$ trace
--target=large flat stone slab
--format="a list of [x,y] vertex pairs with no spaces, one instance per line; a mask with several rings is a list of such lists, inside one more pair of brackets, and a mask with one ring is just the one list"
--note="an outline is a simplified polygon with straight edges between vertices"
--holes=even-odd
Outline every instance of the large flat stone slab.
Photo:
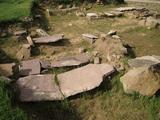
[[106,64],[89,64],[89,65],[76,69],[73,70],[68,72],[64,73],[58,75],[59,85],[62,92],[65,97],[67,97],[75,95],[79,93],[80,93],[91,90],[97,87],[103,82],[104,78],[110,75],[115,71],[113,67],[113,66]]
[[78,55],[65,57],[61,59],[60,60],[55,62],[51,62],[51,66],[52,68],[55,67],[66,67],[79,66],[83,64],[85,64],[89,63],[90,59],[90,56],[86,54],[82,54]]
[[65,37],[64,36],[63,34],[59,34],[55,35],[49,36],[37,38],[33,38],[33,42],[36,43],[53,43],[61,40]]
[[41,69],[40,60],[38,59],[35,59],[31,60],[21,61],[19,68],[19,73],[21,76],[25,76],[32,75],[40,74]]
[[63,96],[60,91],[59,88],[54,80],[54,75],[50,74],[46,74],[48,75],[33,75],[25,77],[19,79],[16,83],[18,86],[20,93],[20,99],[22,102],[26,102],[43,101],[48,101],[59,100],[63,100]]
[[160,63],[160,56],[141,56],[143,57],[138,57],[134,59],[129,60],[129,61],[128,63],[130,67],[134,68],[146,66],[149,66]]

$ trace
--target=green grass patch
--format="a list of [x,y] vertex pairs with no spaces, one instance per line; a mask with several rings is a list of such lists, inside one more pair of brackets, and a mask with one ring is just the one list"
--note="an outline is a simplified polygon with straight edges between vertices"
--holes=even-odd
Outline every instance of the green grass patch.
[[26,114],[20,109],[16,107],[14,107],[12,106],[11,95],[9,94],[10,92],[8,91],[6,83],[4,81],[0,80],[0,120],[27,120]]
[[21,18],[30,16],[31,12],[32,4],[33,0],[0,0],[0,22],[11,21],[17,21],[21,20]]

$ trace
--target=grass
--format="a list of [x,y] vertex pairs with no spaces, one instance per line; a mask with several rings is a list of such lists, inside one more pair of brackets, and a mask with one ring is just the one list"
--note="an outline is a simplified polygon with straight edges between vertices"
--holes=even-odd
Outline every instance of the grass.
[[18,21],[25,17],[27,17],[31,15],[31,11],[32,3],[33,0],[1,0],[0,3],[0,22],[13,21]]
[[147,97],[141,96],[138,94],[132,95],[128,95],[123,92],[123,88],[121,83],[120,82],[119,77],[120,79],[121,74],[119,74],[112,79],[112,89],[104,91],[97,91],[96,94],[91,97],[83,97],[74,101],[73,100],[73,104],[77,104],[75,106],[78,110],[79,113],[81,113],[81,118],[82,116],[83,120],[91,119],[102,120],[145,120],[159,120],[160,118],[160,98],[155,96],[153,97]]
[[[130,45],[135,46],[134,51],[136,56],[153,55],[159,55],[160,51],[160,39],[159,39],[160,37],[159,30],[154,29],[150,30],[148,30],[142,27],[137,27],[133,29],[131,29],[120,34],[124,38],[125,42],[129,43]],[[147,49],[144,49],[145,48]]]
[[5,82],[1,80],[0,81],[0,120],[27,120],[26,114],[20,109],[16,107],[13,107],[12,104],[11,95],[7,88],[7,86]]

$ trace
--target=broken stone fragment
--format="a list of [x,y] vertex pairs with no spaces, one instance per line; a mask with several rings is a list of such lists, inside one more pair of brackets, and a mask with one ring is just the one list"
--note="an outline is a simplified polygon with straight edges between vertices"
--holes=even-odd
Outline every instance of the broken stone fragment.
[[64,39],[64,35],[62,34],[56,34],[58,35],[55,35],[44,37],[37,38],[33,38],[34,43],[53,43],[61,40]]
[[28,102],[43,101],[47,101],[62,100],[64,99],[63,95],[62,95],[60,90],[55,80],[55,75],[49,74],[45,74],[47,75],[33,75],[25,77],[19,79],[16,83],[20,92],[20,101],[24,102]]
[[15,73],[17,71],[16,66],[16,64],[14,63],[9,63],[5,64],[0,64],[0,74],[1,76],[10,77],[14,75],[14,71]]
[[99,17],[97,13],[88,13],[87,12],[86,17],[91,20],[94,19],[98,19]]
[[90,34],[86,33],[88,34],[82,34],[82,38],[85,40],[86,40],[92,44],[96,41],[97,38],[98,40],[98,37],[94,35]]
[[21,61],[20,64],[19,69],[19,73],[22,77],[23,76],[33,75],[40,74],[41,68],[40,64],[40,60],[38,59],[34,59],[32,60]]
[[39,35],[43,37],[48,36],[50,35],[42,29],[36,29],[36,31],[38,34]]
[[100,64],[100,57],[95,57],[94,60],[94,64]]
[[86,51],[85,48],[81,47],[78,49],[79,53],[84,53]]
[[26,38],[28,42],[28,43],[30,46],[34,46],[34,44],[31,37],[30,36],[26,36],[28,37]]
[[41,68],[46,69],[51,68],[51,64],[50,61],[44,60],[40,60]]
[[121,76],[121,81],[123,85],[124,91],[129,94],[134,94],[132,93],[136,92],[142,95],[147,96],[153,96],[160,88],[160,64],[156,64],[156,65],[147,66],[135,68],[130,70],[122,77]]
[[106,34],[111,36],[113,35],[116,35],[117,33],[117,31],[115,30],[111,30]]
[[76,69],[60,74],[57,76],[59,81],[59,85],[62,92],[65,97],[73,96],[74,95],[91,90],[99,86],[103,81],[104,80],[115,71],[113,67],[113,66],[106,64],[89,64],[89,65]]
[[57,67],[69,67],[78,66],[89,63],[90,59],[90,56],[86,54],[82,54],[78,55],[65,57],[55,62],[51,62],[51,66],[52,68]]
[[112,38],[116,39],[120,39],[121,38],[117,35],[112,35]]
[[80,11],[76,11],[76,16],[81,17],[85,17],[86,15],[84,12]]
[[112,13],[104,12],[106,13],[104,13],[106,17],[114,17],[116,16]]
[[27,31],[25,30],[21,30],[13,32],[14,35],[17,36],[26,35],[27,33]]
[[17,57],[17,59],[22,60],[22,59],[26,59],[30,58],[31,54],[31,48],[29,44],[26,44],[22,45],[22,46],[16,55]]

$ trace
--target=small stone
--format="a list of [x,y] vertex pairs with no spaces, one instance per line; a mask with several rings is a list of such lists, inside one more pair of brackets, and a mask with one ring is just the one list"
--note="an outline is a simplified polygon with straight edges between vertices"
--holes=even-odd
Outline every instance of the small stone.
[[84,53],[85,51],[86,50],[82,47],[80,48],[79,49],[79,53]]
[[74,25],[71,23],[69,23],[68,26],[72,27]]
[[89,18],[90,20],[94,19],[98,19],[99,17],[97,13],[88,13],[86,14],[87,18]]
[[93,51],[93,56],[97,56],[98,55],[98,51]]
[[46,69],[51,68],[51,64],[50,61],[44,60],[40,60],[41,68]]
[[116,39],[120,39],[121,38],[117,35],[113,35],[112,38]]
[[100,64],[100,58],[99,57],[95,57],[94,60],[94,64]]
[[81,17],[85,17],[87,15],[85,13],[80,11],[76,11],[76,16]]
[[96,40],[97,38],[98,40],[98,37],[94,35],[90,34],[82,34],[83,39],[89,41],[92,45]]
[[30,46],[34,46],[34,44],[31,37],[30,36],[26,36],[28,37],[26,38]]
[[111,30],[106,34],[111,36],[113,35],[116,35],[117,33],[117,31],[115,30]]
[[59,5],[58,8],[60,9],[64,9],[66,7],[63,5]]
[[35,14],[35,18],[41,18],[43,16],[39,14],[37,14],[36,16]]
[[115,15],[111,13],[106,12],[104,13],[106,17],[115,17]]
[[45,31],[42,29],[36,29],[36,31],[39,35],[43,37],[48,36],[50,35]]

